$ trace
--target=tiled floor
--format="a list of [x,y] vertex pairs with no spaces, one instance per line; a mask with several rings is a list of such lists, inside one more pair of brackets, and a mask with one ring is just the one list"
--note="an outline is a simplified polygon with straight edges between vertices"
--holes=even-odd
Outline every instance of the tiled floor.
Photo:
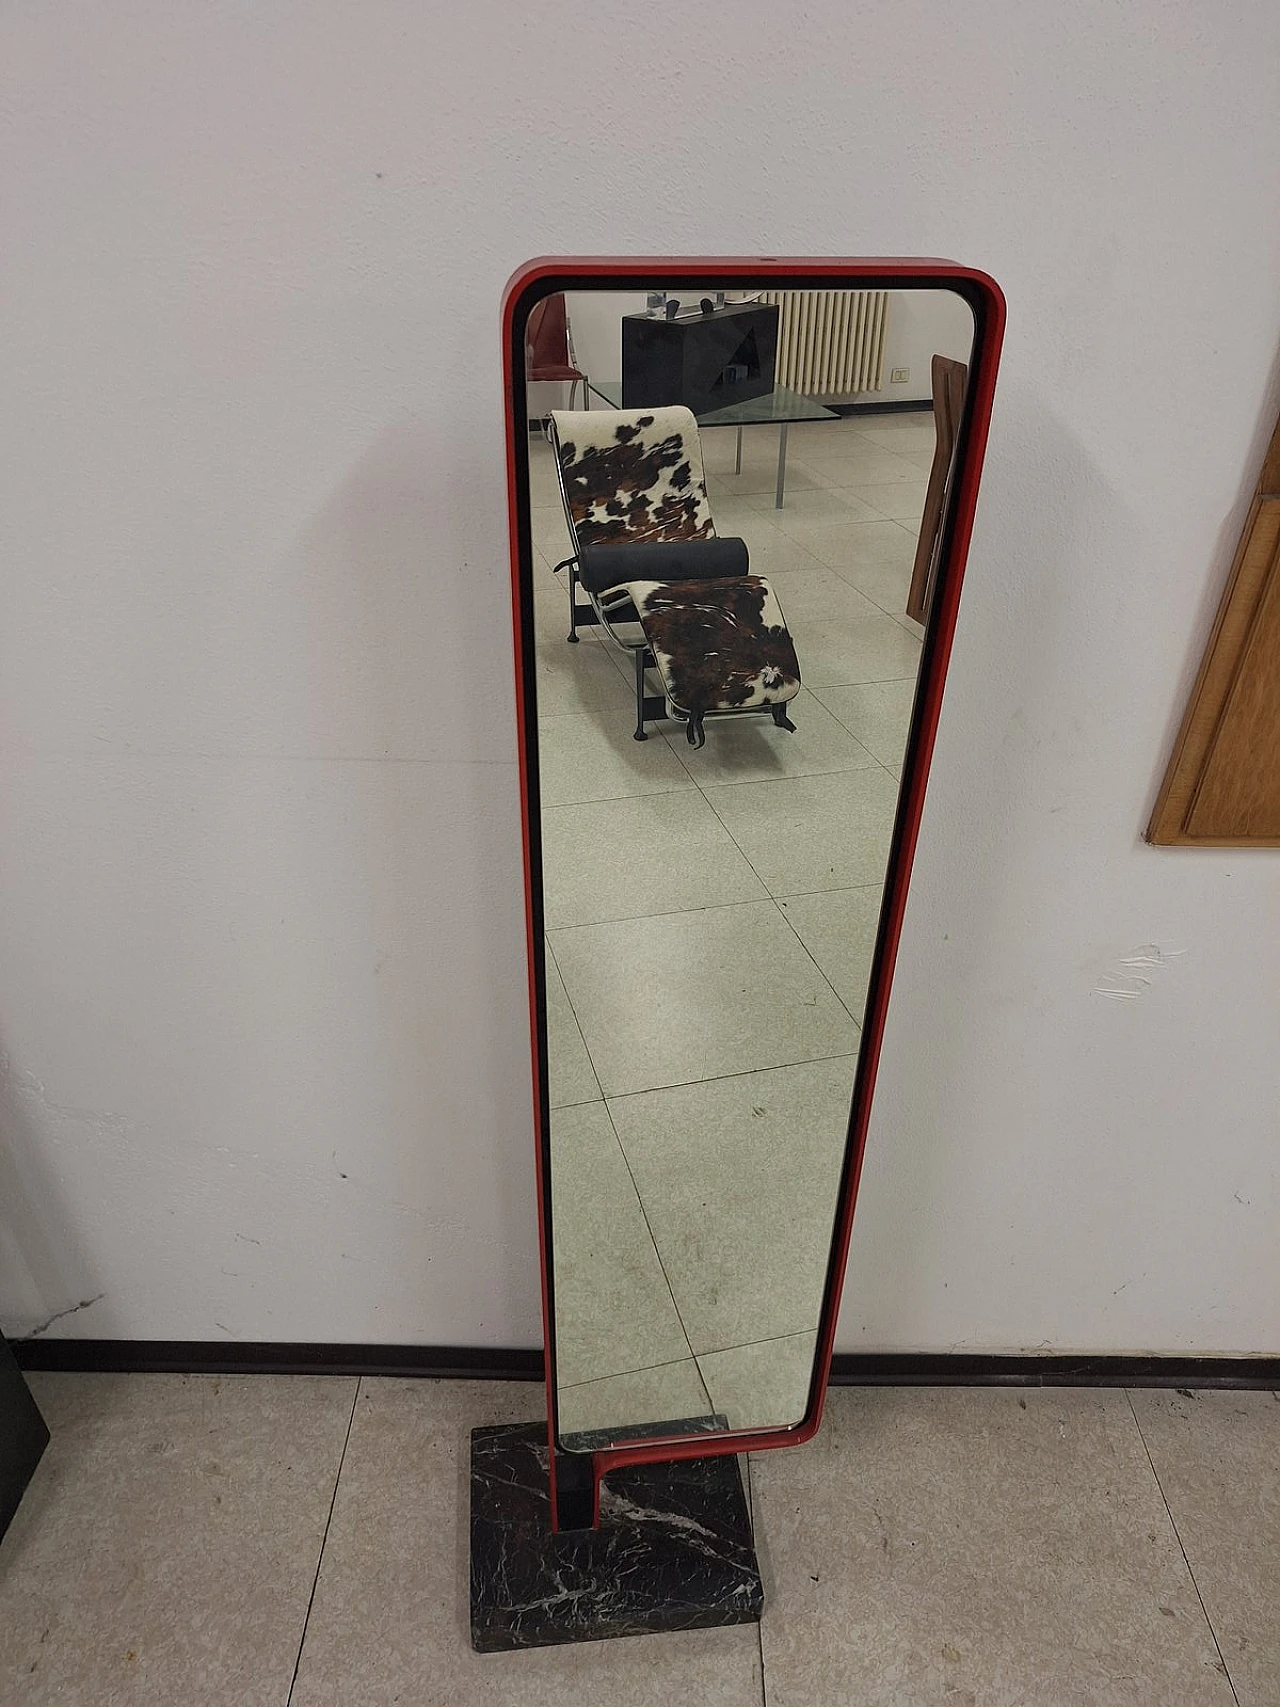
[[804,1349],[813,1343],[882,881],[920,652],[920,629],[903,614],[934,433],[930,414],[915,413],[805,424],[791,428],[785,507],[775,508],[776,430],[748,429],[738,475],[731,430],[702,435],[716,529],[746,538],[753,568],[771,578],[796,643],[805,685],[792,707],[795,735],[758,718],[710,725],[706,747],[694,753],[674,724],[634,742],[631,661],[592,629],[567,646],[567,591],[551,571],[570,549],[547,445],[531,444],[545,911],[548,939],[554,1216],[564,1432],[722,1412],[737,1427],[785,1422],[802,1414],[809,1381]]
[[467,1433],[473,1425],[536,1418],[542,1397],[537,1385],[295,1377],[45,1376],[31,1378],[54,1439],[0,1552],[0,1702],[5,1707],[507,1707],[660,1707],[687,1702],[737,1707],[1273,1707],[1280,1702],[1280,1410],[1277,1393],[981,1389],[833,1390],[821,1434],[807,1447],[752,1457],[749,1483],[767,1600],[761,1626],[479,1657],[469,1650],[467,1615]]

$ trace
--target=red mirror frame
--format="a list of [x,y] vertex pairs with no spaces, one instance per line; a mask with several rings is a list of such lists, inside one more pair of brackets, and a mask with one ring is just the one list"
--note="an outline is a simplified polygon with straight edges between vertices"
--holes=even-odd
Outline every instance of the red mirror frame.
[[[987,274],[945,260],[746,257],[643,258],[551,257],[529,261],[512,276],[502,298],[502,326],[513,615],[524,857],[539,1229],[553,1526],[563,1528],[568,1468],[577,1494],[587,1494],[585,1470],[589,1464],[591,1522],[598,1521],[600,1480],[620,1467],[801,1445],[820,1427],[886,1014],[978,494],[1005,320],[1005,298]],[[942,539],[935,593],[925,637],[882,900],[808,1399],[804,1416],[796,1424],[738,1432],[650,1438],[582,1454],[567,1454],[558,1446],[554,1303],[550,1216],[550,1115],[546,1083],[546,1038],[542,933],[537,731],[535,719],[531,585],[521,566],[530,560],[525,359],[525,322],[540,299],[562,291],[736,288],[764,283],[774,288],[951,289],[964,298],[973,311],[975,328],[954,481]]]

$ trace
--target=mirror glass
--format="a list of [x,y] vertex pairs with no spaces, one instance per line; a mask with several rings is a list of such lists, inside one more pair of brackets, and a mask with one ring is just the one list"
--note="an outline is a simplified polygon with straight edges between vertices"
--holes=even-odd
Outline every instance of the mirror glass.
[[973,340],[971,307],[947,290],[570,291],[536,304],[526,332],[530,562],[534,642],[551,1168],[550,1249],[559,1440],[568,1451],[655,1436],[791,1426],[806,1412],[882,892]]

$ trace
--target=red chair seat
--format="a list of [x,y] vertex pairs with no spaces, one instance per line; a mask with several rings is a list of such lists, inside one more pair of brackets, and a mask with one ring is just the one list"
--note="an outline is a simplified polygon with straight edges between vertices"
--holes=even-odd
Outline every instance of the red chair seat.
[[530,365],[527,375],[529,380],[543,382],[563,382],[581,380],[585,378],[581,371],[568,364],[543,365]]

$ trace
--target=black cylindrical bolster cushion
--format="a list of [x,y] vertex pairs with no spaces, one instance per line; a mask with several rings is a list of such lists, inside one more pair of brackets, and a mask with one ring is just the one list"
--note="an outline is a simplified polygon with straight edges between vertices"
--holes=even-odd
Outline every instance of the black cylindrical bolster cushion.
[[738,577],[749,574],[749,555],[745,541],[740,538],[712,538],[684,541],[602,544],[583,547],[579,559],[579,578],[588,590],[598,595],[615,586],[634,580],[685,581]]

